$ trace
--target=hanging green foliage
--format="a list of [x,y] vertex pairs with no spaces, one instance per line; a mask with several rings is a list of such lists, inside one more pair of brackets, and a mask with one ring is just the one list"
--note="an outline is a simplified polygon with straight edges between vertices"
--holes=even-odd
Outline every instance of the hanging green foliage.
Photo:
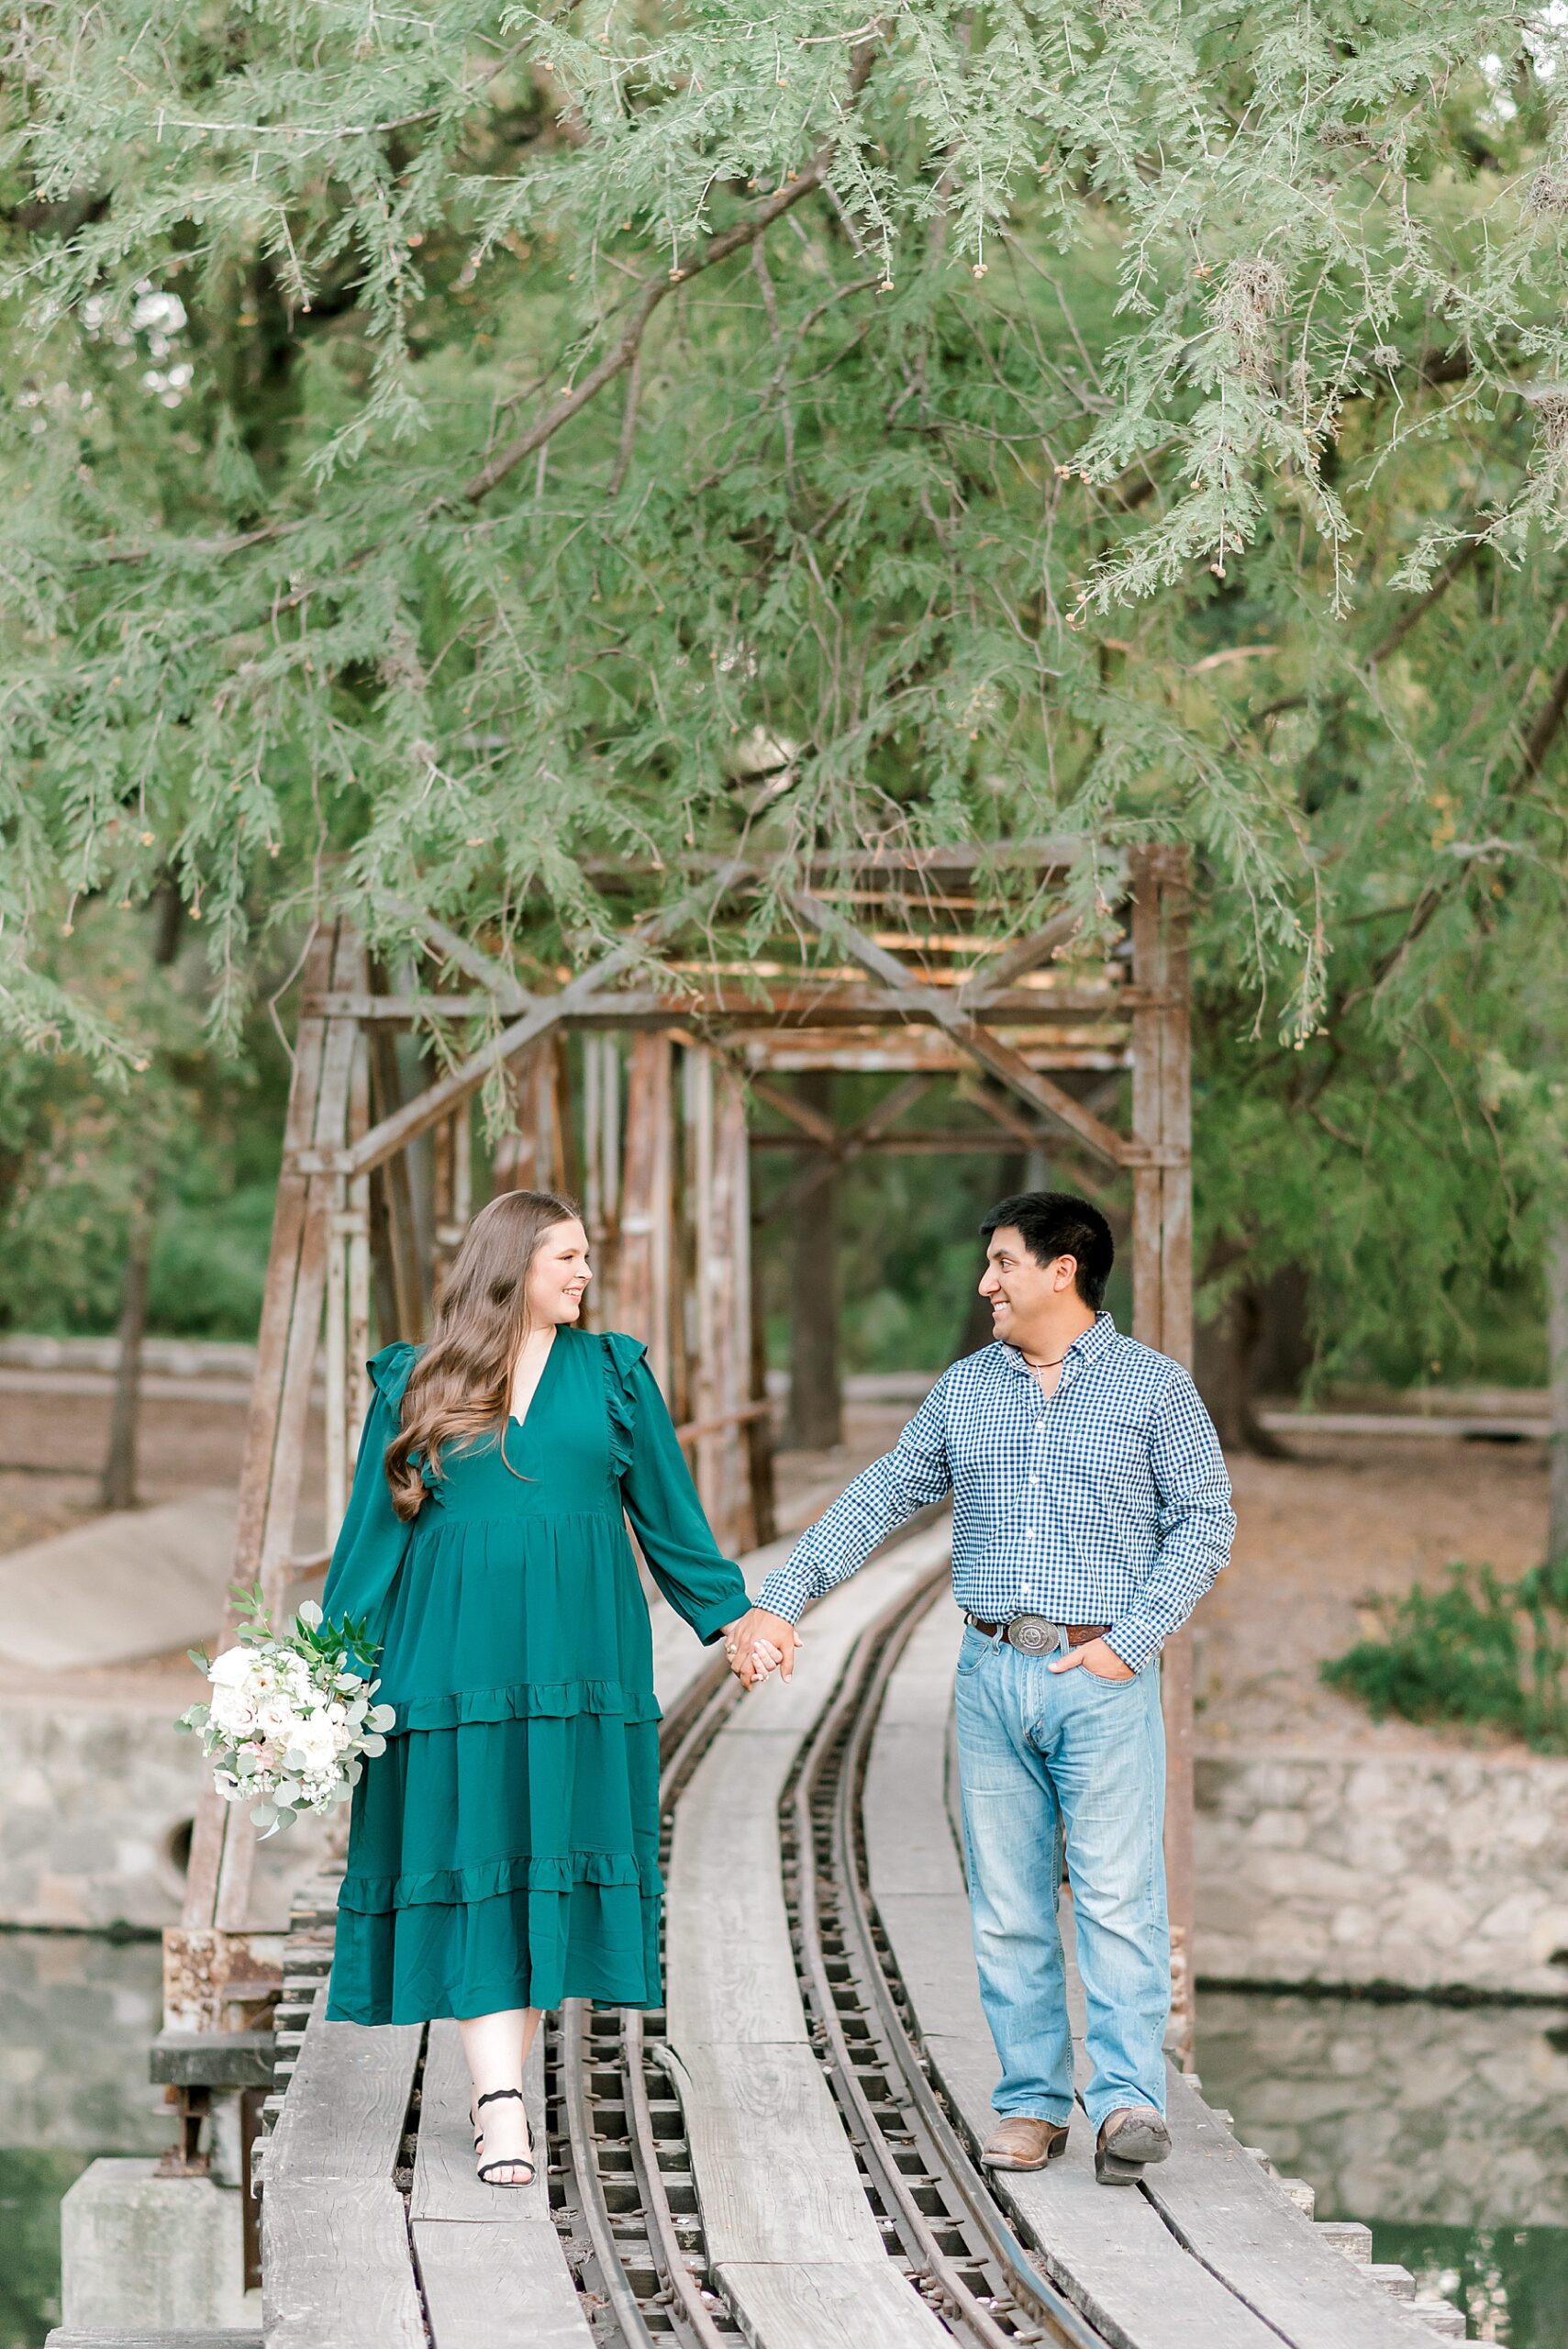
[[[1310,1029],[1324,1006],[1327,909],[1381,880],[1340,873],[1328,765],[1353,756],[1386,817],[1389,874],[1405,895],[1515,852],[1486,810],[1507,787],[1507,728],[1527,722],[1553,595],[1568,393],[1559,393],[1568,163],[1552,117],[1558,33],[1473,5],[958,6],[927,0],[877,17],[815,5],[536,11],[463,1],[417,16],[275,0],[236,17],[115,0],[82,22],[11,11],[3,112],[6,740],[0,777],[6,1017],[24,1033],[104,1041],[42,974],[29,943],[89,894],[134,902],[170,861],[210,940],[220,1018],[237,1017],[251,927],[270,910],[346,899],[388,938],[403,904],[510,932],[545,908],[579,947],[609,927],[586,858],[745,844],[785,851],[1061,829],[1190,838],[1249,977],[1284,988],[1275,1014]],[[1412,613],[1463,572],[1488,623],[1473,684],[1495,720],[1445,758],[1451,841],[1429,839],[1430,710]]]
[[1559,10],[1505,13],[1466,0],[959,6],[922,0],[878,14],[803,1],[535,9],[462,0],[416,15],[270,0],[239,13],[108,0],[85,17],[0,6],[0,1020],[20,1040],[123,1063],[133,1030],[53,952],[89,906],[128,918],[172,872],[210,958],[212,1019],[236,1036],[265,930],[345,905],[386,952],[433,913],[532,972],[588,959],[624,917],[605,871],[636,859],[684,888],[686,859],[1054,834],[1186,840],[1199,876],[1200,1193],[1215,1271],[1318,1258],[1341,1351],[1419,1276],[1431,1360],[1451,1360],[1488,1269],[1532,1251],[1563,1094],[1562,721],[1568,699],[1565,78]]

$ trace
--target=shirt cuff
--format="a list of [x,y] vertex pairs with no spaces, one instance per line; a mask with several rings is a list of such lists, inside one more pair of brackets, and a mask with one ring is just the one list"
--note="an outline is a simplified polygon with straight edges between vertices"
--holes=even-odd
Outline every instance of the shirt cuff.
[[778,1616],[796,1625],[814,1594],[810,1582],[805,1575],[792,1570],[792,1562],[787,1562],[767,1575],[753,1603],[755,1607]]
[[1149,1617],[1130,1612],[1117,1621],[1104,1637],[1106,1643],[1137,1674],[1160,1652],[1164,1635]]

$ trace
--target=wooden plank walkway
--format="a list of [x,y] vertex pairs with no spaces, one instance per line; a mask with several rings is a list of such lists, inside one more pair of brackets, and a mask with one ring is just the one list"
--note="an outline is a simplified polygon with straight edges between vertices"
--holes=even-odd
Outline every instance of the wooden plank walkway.
[[543,2136],[545,2093],[541,2041],[537,2038],[525,2076],[528,2107],[538,2142],[536,2180],[529,2189],[495,2189],[482,2185],[476,2176],[470,2113],[472,2085],[456,2022],[442,2021],[429,2026],[409,2213],[414,2255],[435,2340],[442,2349],[591,2349],[592,2336],[550,2210]]
[[[681,2095],[687,2166],[702,2219],[702,2264],[754,2349],[938,2349],[951,2335],[890,2252],[803,2005],[785,1901],[779,1806],[863,1631],[940,1565],[951,1536],[945,1524],[911,1534],[811,1611],[797,1675],[735,1701],[682,1791],[675,1817],[668,1895],[666,2062]],[[549,2200],[547,2173],[524,2192],[482,2188],[473,2173],[467,2071],[455,2023],[373,2031],[325,2022],[317,1994],[263,2166],[264,2349],[588,2349],[609,2334],[575,2277]],[[1080,2113],[1066,2159],[1037,2176],[998,2175],[994,2187],[1014,2227],[1111,2349],[1415,2349],[1433,2334],[1311,2225],[1183,2078],[1171,2076],[1173,2158],[1137,2191],[1111,2194],[1094,2183],[1090,2130]],[[943,1598],[917,1627],[887,1687],[862,1798],[872,1895],[906,1986],[924,2054],[972,2140],[988,2131],[995,2060],[978,2000],[953,1809],[951,1687],[960,1619]],[[712,1661],[661,1606],[654,1614],[658,1686],[669,1709]],[[542,2050],[535,2049],[526,2086],[543,2154]],[[406,2144],[415,2086],[420,2088],[410,2176]]]
[[[1111,2193],[1094,2182],[1092,2134],[1082,2110],[1076,2116],[1067,2155],[1040,2174],[993,2173],[993,2185],[1051,2275],[1117,2349],[1410,2349],[1434,2334],[1323,2237],[1172,2066],[1167,2082],[1173,2154],[1141,2189]],[[975,1985],[962,1865],[952,1827],[949,1725],[961,1618],[940,1598],[914,1634],[891,1681],[868,1766],[862,1809],[872,1894],[909,1995],[921,2043],[971,2137],[978,2142],[990,2130],[996,2061]],[[1082,2092],[1082,1995],[1073,1975],[1073,1988]],[[1064,1904],[1064,1938],[1071,1937],[1071,1903]]]
[[45,2349],[265,2349],[264,2336],[261,2332],[239,2329],[105,2330],[83,2330],[61,2327],[51,2330],[45,2338]]
[[677,1811],[669,1889],[669,2042],[679,2066],[686,2132],[711,2265],[749,2339],[776,2349],[932,2349],[951,2336],[890,2260],[831,2093],[812,2046],[792,1955],[782,1885],[778,1807],[789,1774],[859,1635],[901,1589],[913,1587],[941,1558],[949,1537],[943,1528],[915,1534],[811,1610],[803,1656],[791,1685],[776,1679],[737,1707],[689,1782]]
[[[868,1766],[862,1809],[872,1893],[911,1998],[920,2038],[969,2134],[978,2143],[995,2122],[989,2100],[997,2064],[980,2003],[971,1949],[968,1901],[945,1800],[946,1731],[962,1619],[940,1598],[917,1631],[890,1685]],[[1277,2339],[1173,2240],[1152,2207],[1137,2193],[1110,2194],[1095,2181],[1090,2132],[1081,2112],[1071,2132],[1068,2154],[1044,2173],[995,2173],[994,2183],[1015,2221],[1040,2251],[1048,2272],[1118,2349],[1279,2349]]]
[[298,2064],[267,2152],[262,2207],[263,2330],[269,2349],[426,2349],[425,2326],[409,2256],[405,2204],[394,2177],[425,2032],[417,2024],[372,2031],[324,2021],[324,1998],[318,1991],[302,2043]]

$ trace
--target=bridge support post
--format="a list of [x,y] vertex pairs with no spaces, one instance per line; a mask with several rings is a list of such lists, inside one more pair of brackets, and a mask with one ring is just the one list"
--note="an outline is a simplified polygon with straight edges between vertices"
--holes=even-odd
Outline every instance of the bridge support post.
[[[1133,1334],[1190,1368],[1193,1357],[1191,1109],[1187,855],[1184,849],[1158,846],[1137,849],[1131,853],[1133,985],[1154,999],[1133,1013],[1132,1132],[1135,1142],[1152,1145],[1165,1163],[1133,1168]],[[1172,1942],[1173,2052],[1184,2070],[1192,2068],[1195,2034],[1193,1949],[1195,1914],[1193,1656],[1190,1629],[1166,1642],[1161,1668],[1167,1763],[1165,1853]]]

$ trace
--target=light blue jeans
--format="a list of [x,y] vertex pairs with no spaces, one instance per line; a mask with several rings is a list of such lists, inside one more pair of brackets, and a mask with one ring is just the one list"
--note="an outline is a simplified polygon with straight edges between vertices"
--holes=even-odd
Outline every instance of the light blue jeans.
[[1110,2111],[1134,2104],[1165,2110],[1163,2037],[1170,2000],[1169,1938],[1162,1854],[1164,1744],[1157,1664],[1124,1682],[1098,1679],[1084,1666],[1052,1675],[1046,1656],[1029,1656],[966,1624],[956,1675],[956,1720],[972,1925],[982,2000],[1003,2070],[992,2100],[998,2113],[1067,2121],[1073,2106],[1073,2062],[1058,1908],[1064,1850],[1073,1900],[1077,1963],[1085,1995],[1091,2078],[1084,2103],[1095,2132]]

